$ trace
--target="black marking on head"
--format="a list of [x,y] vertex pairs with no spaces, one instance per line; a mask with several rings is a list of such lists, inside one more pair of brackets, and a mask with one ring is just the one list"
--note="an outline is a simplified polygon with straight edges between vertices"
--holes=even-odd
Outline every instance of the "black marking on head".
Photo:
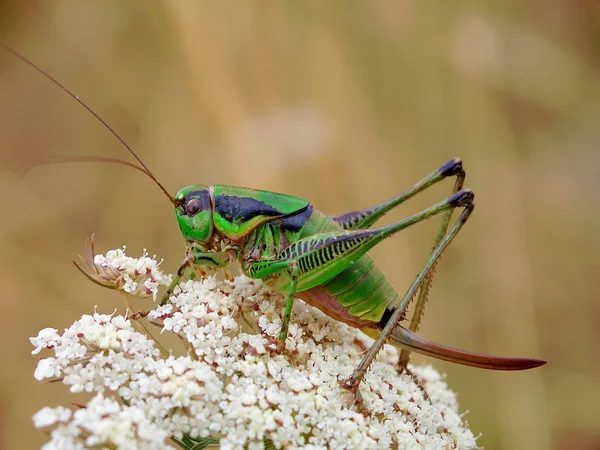
[[257,216],[277,216],[285,214],[262,201],[251,198],[242,198],[235,196],[219,195],[215,197],[215,213],[219,214],[226,220],[231,223],[238,222],[245,222]]
[[309,204],[295,212],[285,213],[264,202],[252,198],[223,195],[219,195],[215,197],[215,213],[219,214],[226,220],[231,223],[239,223],[247,221],[258,216],[265,216],[270,217],[283,216],[280,223],[283,231],[288,231],[297,232],[303,227],[310,218],[314,208]]

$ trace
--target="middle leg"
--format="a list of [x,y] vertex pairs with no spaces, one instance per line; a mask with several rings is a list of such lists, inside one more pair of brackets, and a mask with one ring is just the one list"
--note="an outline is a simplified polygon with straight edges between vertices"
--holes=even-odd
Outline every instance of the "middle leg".
[[371,346],[349,379],[340,383],[342,387],[354,393],[356,403],[360,403],[360,396],[358,392],[358,387],[368,368],[381,348],[393,331],[404,314],[409,303],[421,286],[443,252],[447,248],[458,233],[471,214],[474,208],[472,193],[470,198],[466,204],[462,205],[464,208],[461,214],[453,226],[436,247],[392,314],[387,323],[376,340]]

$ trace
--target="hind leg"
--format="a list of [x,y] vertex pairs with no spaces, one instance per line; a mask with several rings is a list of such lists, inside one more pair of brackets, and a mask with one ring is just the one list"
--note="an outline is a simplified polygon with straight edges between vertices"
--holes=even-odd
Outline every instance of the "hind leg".
[[438,169],[427,176],[405,191],[375,206],[331,217],[331,219],[347,230],[363,229],[368,228],[388,212],[401,204],[410,198],[448,177],[455,176],[456,180],[453,193],[459,192],[462,188],[465,177],[465,173],[462,167],[462,161],[458,158],[452,158]]
[[356,402],[360,402],[358,387],[366,371],[385,342],[390,338],[397,344],[404,348],[443,360],[470,366],[498,370],[525,370],[545,364],[545,361],[523,358],[510,358],[485,355],[463,351],[440,345],[422,338],[411,331],[399,326],[398,322],[404,313],[410,301],[423,285],[442,254],[462,228],[470,216],[474,208],[472,197],[464,202],[459,206],[464,208],[457,220],[436,246],[430,255],[427,261],[385,324],[379,336],[367,352],[349,379],[341,383],[342,387],[354,393]]
[[[408,329],[415,333],[417,332],[423,316],[425,305],[428,299],[428,295],[431,288],[436,266],[439,259],[434,264],[425,278],[419,289],[419,294],[414,304],[414,309]],[[453,210],[448,210],[443,216],[433,244],[432,251],[439,245],[444,237],[447,233]],[[406,371],[410,356],[410,350],[404,348],[400,354],[398,365],[400,371]],[[463,171],[458,175],[454,184],[452,194],[459,192],[462,189],[466,173]]]
[[[453,186],[452,194],[456,194],[462,189],[466,175],[463,169],[461,159],[453,158],[409,189],[392,198],[372,207],[332,217],[333,220],[348,230],[368,228],[388,212],[410,198],[448,177],[453,176],[457,177]],[[410,331],[417,332],[420,324],[431,287],[435,268],[435,264],[419,288],[419,294],[414,306],[414,310],[409,327]],[[444,214],[431,251],[436,248],[447,233],[453,210],[450,210]],[[406,370],[410,355],[410,350],[402,349],[399,364],[400,370]]]
[[[242,272],[251,278],[266,279],[283,276],[289,283],[283,283],[282,287],[288,287],[286,306],[279,340],[285,342],[295,292],[322,284],[338,274],[376,245],[385,239],[406,228],[457,207],[461,207],[470,202],[473,196],[471,191],[463,190],[432,206],[403,220],[377,228],[349,231],[341,230],[313,235],[292,243],[274,258],[264,259],[249,259],[242,261]],[[376,303],[367,305],[372,309],[380,305]]]
[[442,254],[467,221],[474,208],[472,196],[460,205],[464,208],[461,214],[448,233],[445,234],[438,245],[434,248],[427,261],[391,315],[381,333],[369,349],[349,379],[339,383],[342,387],[354,393],[355,399],[355,403],[360,403],[361,399],[358,391],[358,387],[366,371],[383,345],[388,339],[403,315],[410,301],[421,287]]

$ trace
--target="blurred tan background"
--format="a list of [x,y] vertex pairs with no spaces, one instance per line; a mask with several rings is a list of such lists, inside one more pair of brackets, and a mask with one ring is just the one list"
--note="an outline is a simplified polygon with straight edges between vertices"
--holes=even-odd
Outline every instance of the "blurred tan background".
[[[442,260],[421,333],[439,342],[475,351],[549,359],[545,368],[522,373],[495,373],[414,357],[447,373],[473,431],[482,434],[480,445],[490,449],[600,449],[600,301],[600,212],[600,3],[593,1],[447,1],[303,2],[81,1],[14,2],[1,5],[0,37],[76,92],[129,142],[172,193],[187,184],[232,184],[285,192],[308,198],[320,209],[333,214],[371,205],[402,190],[453,156],[461,156],[468,174],[466,185],[477,193],[475,214]],[[88,282],[70,265],[71,256],[83,252],[85,240],[94,232],[100,252],[126,244],[134,256],[144,248],[165,258],[164,267],[173,271],[183,256],[183,244],[169,203],[148,179],[124,167],[101,164],[64,164],[38,168],[19,180],[19,167],[56,155],[99,155],[132,159],[105,129],[62,91],[7,52],[0,51],[0,252],[2,369],[0,373],[0,427],[3,449],[38,448],[46,438],[32,428],[31,415],[40,408],[78,400],[61,385],[41,385],[32,378],[35,365],[28,339],[44,327],[64,328],[96,305],[101,313],[122,307],[121,298]],[[409,230],[379,246],[372,254],[399,291],[407,287],[427,255],[437,224],[433,222]],[[397,219],[429,205],[450,193],[450,182],[410,202],[385,220]]]

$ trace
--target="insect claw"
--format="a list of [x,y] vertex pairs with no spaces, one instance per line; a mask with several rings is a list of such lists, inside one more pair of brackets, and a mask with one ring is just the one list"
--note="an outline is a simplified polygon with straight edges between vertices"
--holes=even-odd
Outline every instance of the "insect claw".
[[460,158],[454,157],[441,166],[438,171],[442,176],[447,177],[456,175],[462,172],[464,173],[462,162]]
[[276,337],[273,337],[267,347],[271,352],[272,354],[271,356],[277,355],[282,353],[285,349],[285,342]]
[[403,362],[399,361],[397,367],[396,366],[397,374],[399,375],[406,374],[412,377],[413,375],[412,373],[406,364],[403,364]]
[[360,392],[359,387],[360,380],[357,382],[353,376],[346,380],[340,380],[339,375],[337,378],[338,383],[342,389],[349,391],[353,394],[353,407],[359,412],[365,416],[370,416],[370,411],[364,407],[363,400],[362,396]]
[[230,282],[232,282],[234,281],[234,277],[233,276],[228,270],[225,269],[223,270],[224,278]]
[[345,380],[340,380],[339,375],[338,378],[338,383],[343,389],[348,390],[354,393],[358,388],[359,383],[356,383],[356,382],[353,376]]

